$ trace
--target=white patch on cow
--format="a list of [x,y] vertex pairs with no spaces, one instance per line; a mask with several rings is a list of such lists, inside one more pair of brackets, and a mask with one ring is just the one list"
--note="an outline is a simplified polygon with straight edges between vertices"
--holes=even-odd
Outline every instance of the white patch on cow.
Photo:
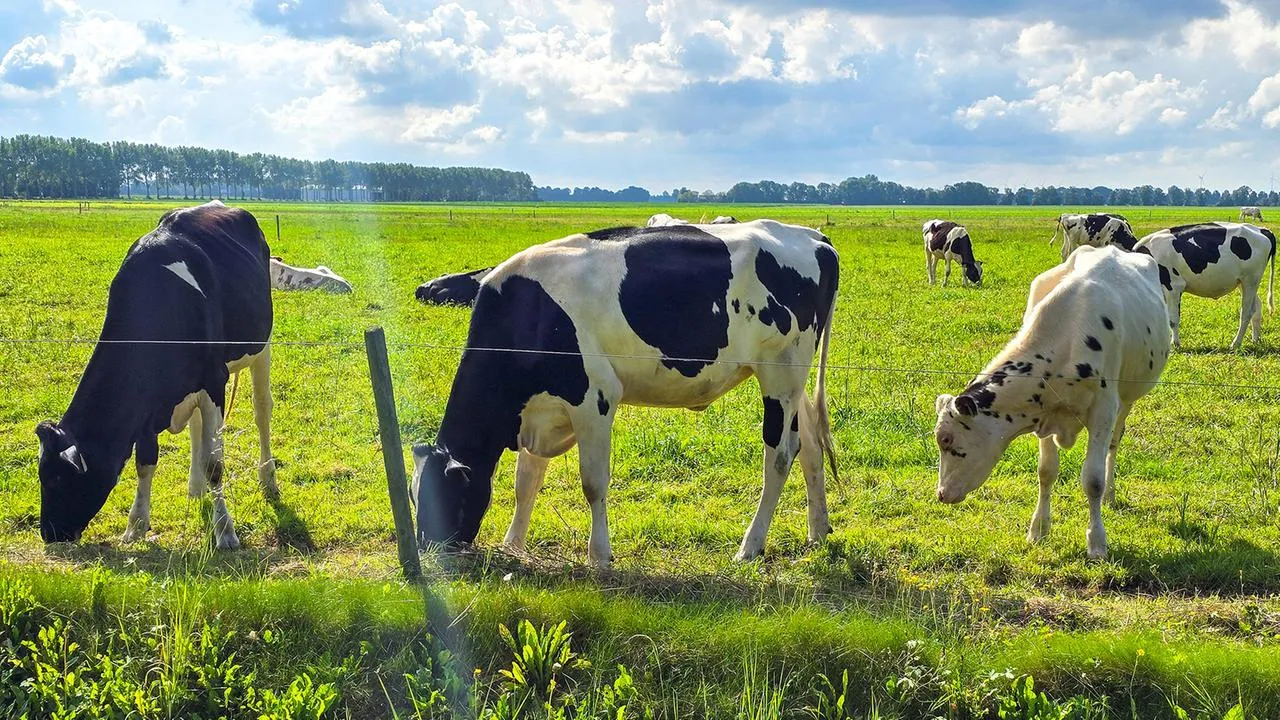
[[203,297],[205,294],[197,281],[191,273],[185,261],[179,261],[163,266],[199,292]]
[[77,469],[81,473],[87,472],[87,464],[83,457],[76,446],[72,445],[59,453],[63,459]]

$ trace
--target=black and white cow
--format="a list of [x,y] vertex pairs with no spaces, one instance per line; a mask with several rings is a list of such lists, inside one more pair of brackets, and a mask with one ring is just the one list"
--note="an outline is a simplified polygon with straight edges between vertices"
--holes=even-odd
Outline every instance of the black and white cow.
[[473,271],[440,276],[422,284],[415,290],[415,297],[421,302],[431,305],[473,305],[480,288],[481,280],[495,268],[489,267]]
[[666,213],[658,213],[651,216],[646,223],[646,227],[665,227],[689,224],[687,220],[676,218]]
[[1259,223],[1264,221],[1260,208],[1256,206],[1244,206],[1240,208],[1239,219],[1241,221],[1248,219],[1256,219]]
[[983,276],[983,264],[975,259],[970,236],[964,227],[950,221],[935,219],[923,224],[923,235],[929,284],[936,283],[936,265],[939,259],[945,260],[944,286],[948,284],[952,260],[960,261],[963,271],[964,281],[981,287]]
[[352,287],[350,283],[327,267],[322,265],[315,268],[294,267],[283,262],[282,257],[274,256],[270,259],[269,269],[272,287],[283,291],[300,290],[321,290],[341,294],[352,293]]
[[732,216],[718,216],[712,220],[710,224],[731,224],[738,223],[738,220]]
[[1127,220],[1121,215],[1109,213],[1070,214],[1060,214],[1054,233],[1049,242],[1051,245],[1057,238],[1060,231],[1063,236],[1061,255],[1063,262],[1076,247],[1086,246],[1101,247],[1108,244],[1113,244],[1125,250],[1132,250],[1136,242],[1136,238]]
[[938,500],[957,504],[986,481],[998,460],[1016,437],[1033,431],[1039,439],[1039,498],[1026,539],[1036,543],[1050,530],[1050,492],[1059,472],[1059,447],[1071,448],[1081,429],[1087,429],[1088,443],[1080,478],[1089,506],[1088,553],[1093,559],[1107,556],[1107,542],[1101,516],[1101,502],[1113,503],[1115,458],[1132,405],[1155,385],[1166,363],[1170,338],[1156,264],[1150,257],[1110,247],[1081,247],[1063,263],[1039,275],[1032,283],[1020,331],[960,395],[938,395],[935,437],[940,453]]
[[269,388],[270,338],[273,323],[268,246],[253,214],[215,201],[202,206],[171,211],[162,217],[156,229],[133,243],[110,286],[103,330],[68,408],[59,423],[43,422],[37,426],[41,496],[41,535],[46,542],[75,541],[105,503],[130,455],[134,456],[139,483],[123,541],[143,540],[150,525],[150,490],[158,459],[158,434],[166,428],[175,434],[190,425],[192,446],[188,493],[195,497],[212,487],[214,498],[214,530],[218,549],[236,548],[239,543],[222,495],[222,425],[228,376],[247,367],[252,372],[254,409],[260,444],[259,481],[270,497],[278,493],[269,443],[271,400]]
[[1209,298],[1220,298],[1239,287],[1241,291],[1241,311],[1238,331],[1231,345],[1232,351],[1239,348],[1252,318],[1254,342],[1260,341],[1261,332],[1261,303],[1259,295],[1261,281],[1270,262],[1271,270],[1267,299],[1268,309],[1273,310],[1274,263],[1277,239],[1271,230],[1241,223],[1215,222],[1174,227],[1149,234],[1136,243],[1135,251],[1151,255],[1159,265],[1160,279],[1166,298],[1173,345],[1179,346],[1180,310],[1183,292]]
[[[482,281],[468,337],[435,444],[414,446],[413,486],[419,539],[434,542],[473,542],[489,505],[494,470],[504,449],[517,451],[514,515],[504,543],[522,547],[549,461],[578,444],[582,486],[592,516],[588,558],[595,565],[607,565],[612,557],[606,511],[612,424],[619,404],[701,410],[754,374],[760,383],[764,408],[764,487],[757,511],[737,553],[742,560],[760,554],[784,482],[798,454],[808,490],[808,539],[819,542],[830,532],[824,486],[823,454],[836,468],[825,394],[825,371],[839,270],[837,253],[819,231],[766,219],[741,224],[612,229],[574,235],[527,249],[502,263]],[[816,395],[810,400],[804,392],[813,358],[821,343]]]

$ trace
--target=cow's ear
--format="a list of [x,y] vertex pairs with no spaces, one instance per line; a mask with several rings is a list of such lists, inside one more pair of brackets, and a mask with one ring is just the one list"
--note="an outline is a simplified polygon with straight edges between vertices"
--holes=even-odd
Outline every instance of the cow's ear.
[[937,396],[935,403],[935,412],[941,414],[952,400],[955,399],[953,395],[944,393]]
[[461,472],[465,482],[469,483],[471,479],[471,471],[469,467],[457,461],[450,457],[446,465],[445,471],[446,475],[456,472]]
[[52,448],[56,447],[56,442],[62,432],[56,424],[46,421],[38,424],[34,430],[41,444],[50,446]]
[[955,398],[955,406],[961,415],[970,416],[974,416],[978,413],[976,403],[972,397],[964,395]]
[[59,453],[59,456],[75,469],[77,473],[82,474],[87,473],[87,465],[83,457],[75,445],[71,445]]

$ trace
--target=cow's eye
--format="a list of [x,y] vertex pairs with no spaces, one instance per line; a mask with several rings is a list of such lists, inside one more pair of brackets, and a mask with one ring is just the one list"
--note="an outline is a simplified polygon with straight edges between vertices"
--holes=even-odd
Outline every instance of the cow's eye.
[[954,438],[951,432],[945,432],[938,434],[936,440],[940,448],[945,450],[951,447],[954,442]]

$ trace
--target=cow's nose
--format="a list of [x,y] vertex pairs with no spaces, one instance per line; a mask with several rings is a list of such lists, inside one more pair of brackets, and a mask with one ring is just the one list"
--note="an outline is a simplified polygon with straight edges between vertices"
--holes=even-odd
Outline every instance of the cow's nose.
[[945,500],[943,500],[943,496],[944,494],[942,489],[938,488],[936,492],[936,496],[938,500],[939,501],[941,502]]

